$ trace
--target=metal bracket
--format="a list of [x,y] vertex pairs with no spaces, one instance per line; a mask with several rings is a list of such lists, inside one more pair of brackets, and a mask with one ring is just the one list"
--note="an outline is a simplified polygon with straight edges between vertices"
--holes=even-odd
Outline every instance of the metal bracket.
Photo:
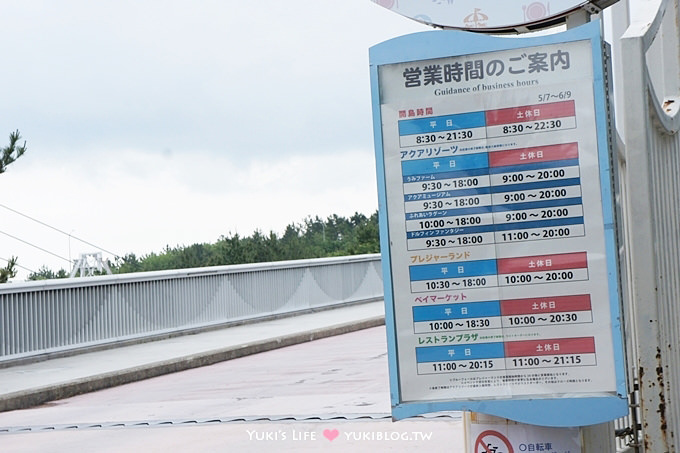
[[615,430],[615,435],[617,438],[626,439],[626,445],[631,448],[636,453],[640,451],[641,444],[640,440],[641,436],[642,426],[638,419],[638,412],[639,404],[637,401],[637,394],[639,387],[636,381],[633,390],[629,394],[629,403],[631,418],[631,426]]

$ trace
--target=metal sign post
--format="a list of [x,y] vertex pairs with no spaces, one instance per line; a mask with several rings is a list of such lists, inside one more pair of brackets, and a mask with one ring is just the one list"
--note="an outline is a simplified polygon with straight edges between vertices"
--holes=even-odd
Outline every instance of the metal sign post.
[[582,426],[606,422],[628,413],[620,326],[619,291],[608,138],[607,105],[600,24],[596,22],[562,33],[536,38],[510,40],[454,31],[426,32],[397,38],[370,48],[371,72],[389,358],[393,417],[397,419],[438,410],[469,410],[542,426]]

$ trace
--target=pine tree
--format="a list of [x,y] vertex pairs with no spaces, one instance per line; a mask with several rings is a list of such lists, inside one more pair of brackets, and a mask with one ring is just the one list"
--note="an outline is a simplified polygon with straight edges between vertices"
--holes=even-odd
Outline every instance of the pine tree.
[[2,149],[0,157],[0,174],[5,173],[6,167],[12,163],[26,152],[26,141],[22,146],[17,146],[17,144],[20,140],[21,136],[18,130],[14,131],[16,132],[10,133],[9,137],[10,141],[9,145]]
[[10,257],[5,268],[0,268],[0,283],[7,283],[10,278],[14,278],[17,274],[16,265],[17,261],[17,257]]
[[[18,147],[17,144],[21,138],[19,131],[18,130],[9,134],[10,144],[1,150],[0,155],[0,174],[4,173],[7,166],[13,162],[26,152],[26,143]],[[17,258],[15,257],[10,257],[7,264],[4,268],[0,268],[0,283],[7,283],[10,278],[14,278],[17,274],[16,268]]]

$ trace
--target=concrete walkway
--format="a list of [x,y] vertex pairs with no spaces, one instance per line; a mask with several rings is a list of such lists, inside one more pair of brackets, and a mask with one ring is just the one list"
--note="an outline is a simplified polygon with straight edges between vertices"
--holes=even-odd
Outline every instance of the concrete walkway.
[[224,361],[207,366],[169,374],[47,403],[36,407],[0,413],[0,451],[15,453],[52,453],[75,452],[117,453],[121,451],[152,453],[174,451],[209,452],[343,452],[366,453],[426,451],[459,453],[465,451],[464,424],[460,413],[432,413],[397,421],[392,421],[385,326],[378,326]]
[[384,324],[384,303],[380,301],[348,306],[273,320],[235,326],[218,330],[55,359],[0,369],[0,412],[30,407],[50,401],[179,371],[208,365],[231,359],[317,339],[350,332]]

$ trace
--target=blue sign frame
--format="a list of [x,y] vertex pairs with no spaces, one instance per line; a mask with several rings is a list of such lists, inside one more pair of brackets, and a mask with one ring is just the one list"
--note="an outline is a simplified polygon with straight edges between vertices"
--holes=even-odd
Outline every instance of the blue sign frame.
[[[583,426],[607,422],[628,414],[628,404],[624,353],[621,331],[620,289],[613,199],[607,99],[601,22],[595,21],[565,32],[533,38],[501,38],[460,31],[430,31],[398,37],[376,45],[370,48],[370,67],[374,139],[379,201],[380,233],[384,287],[391,400],[393,418],[397,420],[425,413],[455,410],[462,410],[490,414],[533,425],[564,427]],[[383,65],[474,54],[585,40],[590,40],[593,60],[595,111],[601,194],[603,209],[607,269],[616,383],[616,393],[599,396],[520,398],[410,402],[403,400],[400,389],[391,258],[388,219],[381,105],[381,89],[379,81],[379,68]]]

